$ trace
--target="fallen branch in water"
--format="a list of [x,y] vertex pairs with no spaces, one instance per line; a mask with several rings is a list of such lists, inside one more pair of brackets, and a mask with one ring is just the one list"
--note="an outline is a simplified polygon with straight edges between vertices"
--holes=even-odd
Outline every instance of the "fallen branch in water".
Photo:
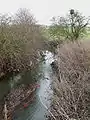
[[8,115],[7,104],[5,100],[4,109],[4,119],[7,120],[8,120]]

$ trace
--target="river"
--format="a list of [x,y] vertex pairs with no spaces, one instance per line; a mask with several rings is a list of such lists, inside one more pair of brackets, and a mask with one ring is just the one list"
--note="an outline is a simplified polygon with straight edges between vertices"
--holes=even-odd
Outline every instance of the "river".
[[28,106],[29,107],[21,110],[18,110],[13,116],[13,120],[46,120],[46,117],[49,113],[47,109],[48,107],[49,109],[51,101],[50,99],[52,95],[51,83],[53,78],[52,75],[53,77],[53,72],[50,64],[54,61],[53,56],[51,52],[46,51],[45,53],[46,57],[45,55],[45,60],[41,62],[40,61],[39,67],[35,70],[31,72],[30,71],[26,72],[23,74],[19,74],[16,76],[12,77],[11,76],[9,80],[5,80],[1,82],[0,83],[0,100],[6,93],[7,95],[8,90],[13,89],[11,88],[16,87],[21,84],[27,84],[32,82],[37,81],[37,82],[40,86],[41,87],[37,89],[35,93],[35,100]]

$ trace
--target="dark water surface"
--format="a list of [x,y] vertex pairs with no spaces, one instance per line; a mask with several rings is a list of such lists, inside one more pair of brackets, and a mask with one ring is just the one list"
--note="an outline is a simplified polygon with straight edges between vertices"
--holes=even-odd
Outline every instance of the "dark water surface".
[[30,107],[20,110],[18,110],[14,115],[13,120],[46,120],[46,116],[48,113],[48,109],[47,111],[46,107],[49,108],[50,106],[50,100],[52,93],[52,91],[50,85],[51,85],[53,72],[51,67],[50,64],[51,63],[54,61],[53,58],[53,57],[52,53],[51,53],[47,51],[45,54],[46,54],[45,61],[41,62],[39,66],[36,70],[32,71],[32,74],[30,71],[26,72],[22,75],[18,74],[17,76],[11,77],[9,81],[7,83],[7,80],[0,82],[0,100],[8,91],[9,90],[13,88],[13,87],[17,87],[17,85],[22,84],[26,84],[30,83],[34,81],[38,81],[38,84],[40,84],[40,88],[38,88],[35,94],[35,100],[28,106]]

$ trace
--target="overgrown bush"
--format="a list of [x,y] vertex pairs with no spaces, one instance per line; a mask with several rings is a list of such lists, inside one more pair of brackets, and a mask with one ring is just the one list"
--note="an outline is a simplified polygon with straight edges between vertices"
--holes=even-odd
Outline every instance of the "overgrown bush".
[[90,45],[89,47],[90,42],[83,42],[79,43],[71,43],[65,44],[61,46],[58,46],[57,53],[57,61],[59,78],[61,79],[55,79],[54,84],[54,91],[53,108],[53,113],[56,118],[56,120],[89,120],[90,118]]
[[15,15],[11,16],[4,14],[6,15],[0,15],[0,73],[2,75],[1,73],[6,73],[15,71],[19,71],[31,67],[31,65],[35,65],[36,61],[38,60],[39,52],[43,47],[43,39],[44,39],[41,33],[41,28],[37,23],[34,16],[33,16],[29,10],[25,9],[19,9],[17,13]]

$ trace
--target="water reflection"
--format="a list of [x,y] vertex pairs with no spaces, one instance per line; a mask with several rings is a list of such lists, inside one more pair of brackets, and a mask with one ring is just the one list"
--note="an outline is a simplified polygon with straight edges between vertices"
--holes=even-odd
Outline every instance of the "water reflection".
[[19,73],[18,75],[13,77],[14,76],[11,77],[9,82],[10,88],[13,88],[16,84],[20,83],[21,79],[21,75]]
[[35,95],[36,97],[33,102],[33,103],[29,105],[29,107],[25,109],[19,110],[14,114],[13,119],[14,120],[45,120],[45,115],[49,113],[48,112],[46,108],[45,107],[46,105],[49,109],[50,105],[50,101],[49,99],[51,98],[52,92],[51,88],[52,76],[53,74],[52,69],[50,65],[54,60],[53,57],[52,53],[51,53],[47,51],[45,53],[45,61],[41,62],[38,68],[35,70],[31,72],[31,71],[26,72],[22,75],[18,74],[17,76],[11,77],[9,82],[5,81],[5,83],[3,82],[0,83],[0,92],[2,92],[0,96],[4,95],[4,91],[5,92],[19,84],[27,84],[35,81],[39,81],[36,83],[40,84],[40,88],[38,88]]

